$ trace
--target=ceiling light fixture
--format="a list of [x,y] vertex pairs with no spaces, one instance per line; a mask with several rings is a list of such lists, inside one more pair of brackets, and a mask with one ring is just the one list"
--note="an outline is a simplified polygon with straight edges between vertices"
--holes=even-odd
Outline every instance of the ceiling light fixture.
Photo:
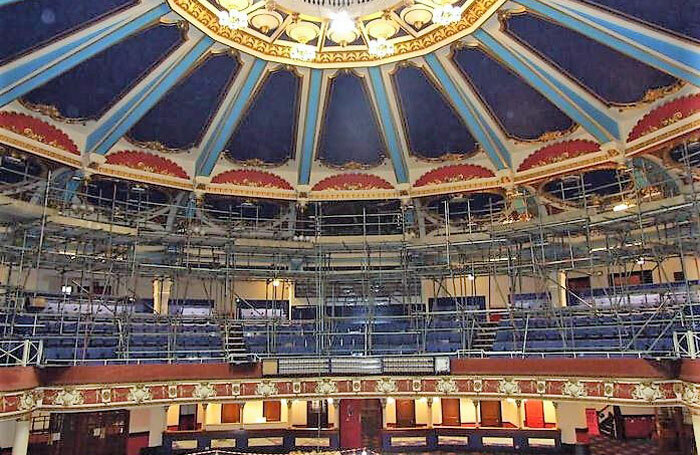
[[354,20],[350,17],[348,13],[344,11],[334,14],[330,25],[330,29],[331,33],[343,35],[351,34],[355,31],[356,27]]
[[247,14],[242,11],[234,10],[224,10],[217,13],[220,25],[234,30],[240,29],[246,27],[248,23],[248,18]]
[[395,53],[395,48],[394,44],[389,42],[383,38],[379,38],[377,39],[369,41],[369,54],[375,57],[382,58],[390,56]]
[[432,20],[435,24],[443,26],[458,22],[461,18],[461,12],[460,8],[452,5],[447,4],[438,6],[433,10],[433,15]]
[[304,61],[313,61],[316,57],[316,48],[313,46],[301,43],[292,46],[290,52],[290,58],[297,60]]

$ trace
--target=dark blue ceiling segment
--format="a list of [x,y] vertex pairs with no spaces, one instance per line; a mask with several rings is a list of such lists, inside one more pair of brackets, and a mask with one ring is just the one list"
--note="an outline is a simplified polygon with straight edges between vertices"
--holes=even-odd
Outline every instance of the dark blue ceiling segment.
[[322,124],[318,152],[318,158],[328,165],[341,167],[353,163],[368,166],[379,164],[387,154],[365,82],[362,78],[351,72],[342,72],[331,79],[329,90],[325,105],[325,116]]
[[75,119],[97,119],[156,65],[185,40],[183,31],[179,26],[171,24],[154,26],[144,30],[113,46],[27,94],[23,100],[31,104],[52,106],[64,117]]
[[503,126],[507,134],[520,140],[534,140],[546,133],[567,131],[574,126],[574,122],[541,94],[516,75],[497,62],[479,48],[466,47],[457,50],[453,56],[454,62],[475,89]]
[[136,4],[138,0],[110,0],[88,1],[62,0],[22,0],[0,7],[0,63],[4,63],[18,56],[95,22],[119,10]]
[[585,2],[617,12],[661,29],[700,41],[700,3],[696,0],[584,0]]
[[135,124],[127,134],[128,138],[139,143],[157,143],[168,149],[181,150],[192,147],[200,141],[210,121],[239,69],[239,60],[229,54],[209,54],[197,67],[192,69],[189,76],[179,82],[143,117]]
[[231,159],[238,161],[258,160],[268,164],[281,164],[295,156],[297,118],[299,107],[300,77],[290,70],[279,70],[269,74],[260,86],[248,108],[245,116],[239,124],[226,145],[224,153]]
[[430,80],[426,73],[419,68],[410,65],[400,68],[393,76],[394,85],[398,96],[402,114],[405,120],[410,151],[421,157],[431,159],[438,158],[446,154],[467,154],[478,149],[478,144],[469,132],[466,126],[447,100]]
[[514,15],[508,20],[507,28],[510,33],[555,65],[562,69],[605,101],[612,104],[630,104],[642,100],[647,91],[672,85],[677,82],[676,78],[644,64],[574,31],[531,14]]

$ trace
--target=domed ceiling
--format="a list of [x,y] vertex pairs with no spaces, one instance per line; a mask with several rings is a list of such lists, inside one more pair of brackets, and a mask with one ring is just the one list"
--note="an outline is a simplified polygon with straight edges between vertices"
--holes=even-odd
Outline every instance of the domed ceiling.
[[279,199],[319,200],[405,198],[508,187],[550,180],[564,173],[618,163],[695,132],[700,125],[700,3],[684,0],[477,0],[394,2],[387,0],[140,0],[0,0],[0,142],[64,163],[83,175],[100,174],[204,193]]

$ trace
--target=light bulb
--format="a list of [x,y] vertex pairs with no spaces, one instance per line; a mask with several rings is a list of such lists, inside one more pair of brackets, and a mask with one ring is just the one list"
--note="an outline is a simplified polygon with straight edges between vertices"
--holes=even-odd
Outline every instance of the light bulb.
[[297,60],[304,61],[313,61],[316,56],[316,48],[313,46],[299,43],[291,47],[290,54],[290,58]]
[[395,53],[395,49],[394,45],[383,38],[377,38],[379,39],[369,41],[369,54],[375,57],[382,58],[387,57]]
[[461,9],[452,5],[447,4],[445,5],[441,5],[437,7],[433,10],[433,15],[432,20],[435,24],[445,26],[454,23],[458,22],[461,18]]
[[224,10],[217,13],[220,25],[231,29],[236,30],[247,26],[248,22],[248,18],[247,14],[242,11],[232,10],[228,11]]

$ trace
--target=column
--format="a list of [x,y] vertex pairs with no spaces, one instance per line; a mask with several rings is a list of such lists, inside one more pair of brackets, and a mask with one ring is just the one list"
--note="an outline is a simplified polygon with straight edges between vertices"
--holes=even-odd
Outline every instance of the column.
[[[692,424],[695,442],[696,448],[696,453],[700,453],[700,412],[696,411],[692,411],[691,417],[692,419]],[[12,454],[14,455],[14,450]]]
[[244,426],[244,409],[246,402],[244,401],[238,402],[239,406],[239,417],[240,427],[243,428]]
[[29,414],[16,420],[15,425],[15,431],[14,440],[12,448],[12,455],[27,455],[31,420],[31,415]]
[[332,401],[333,409],[334,413],[333,418],[332,424],[333,422],[333,429],[338,430],[340,426],[340,400],[338,399],[331,399]]
[[203,403],[202,406],[203,411],[202,414],[202,423],[201,427],[202,431],[206,431],[207,427],[207,417],[208,403]]
[[293,401],[292,399],[288,399],[286,403],[287,407],[287,428],[292,430],[293,426],[292,414],[293,406]]
[[481,421],[480,412],[480,401],[478,400],[474,400],[473,403],[474,403],[475,413],[475,427],[479,429]]
[[388,419],[387,408],[387,401],[389,401],[385,398],[381,398],[382,414],[382,426],[383,430],[388,428],[387,417]]
[[433,398],[428,396],[427,400],[428,418],[427,427],[431,430],[434,426],[433,411]]
[[149,436],[148,447],[157,447],[162,445],[163,433],[167,428],[167,416],[168,406],[161,406],[150,409],[149,418]]
[[521,400],[516,400],[515,405],[516,403],[517,427],[518,429],[522,429],[524,425],[523,424],[523,414],[522,409],[523,401]]

